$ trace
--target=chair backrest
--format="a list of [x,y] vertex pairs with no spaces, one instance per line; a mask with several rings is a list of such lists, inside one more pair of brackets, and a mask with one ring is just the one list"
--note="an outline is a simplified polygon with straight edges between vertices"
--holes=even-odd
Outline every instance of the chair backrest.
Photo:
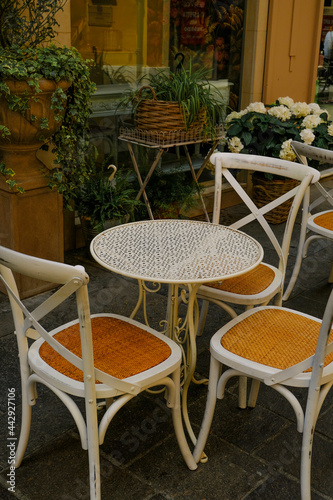
[[[333,164],[333,151],[316,147],[295,141],[291,141],[291,146],[299,162],[307,166],[308,163],[307,158],[318,161],[323,164]],[[307,212],[312,210],[325,201],[333,206],[333,189],[329,191],[318,181],[315,185],[320,194],[309,206]],[[320,171],[320,180],[324,180],[333,176],[333,166]]]
[[[213,223],[219,223],[221,207],[221,201],[223,194],[223,177],[227,182],[234,189],[248,209],[249,214],[232,224],[235,229],[239,229],[255,220],[259,223],[276,251],[279,259],[279,269],[285,273],[291,237],[293,228],[298,210],[308,186],[318,180],[320,176],[318,171],[310,167],[296,163],[269,157],[234,153],[214,153],[209,160],[215,165],[215,187],[214,200]],[[237,172],[240,170],[265,173],[299,181],[296,186],[276,199],[261,207],[257,207],[253,201],[237,179]],[[293,199],[286,224],[283,238],[281,244],[266,220],[265,215],[289,199]]]
[[333,151],[309,145],[296,141],[291,141],[291,146],[295,153],[299,162],[307,165],[307,161],[306,158],[314,159],[322,163],[326,163],[333,164]]
[[[116,389],[134,394],[139,393],[141,389],[135,384],[125,382],[94,368],[92,335],[89,300],[87,285],[89,281],[89,277],[82,266],[73,266],[29,256],[0,246],[0,281],[5,285],[11,305],[18,345],[21,368],[25,374],[29,373],[27,361],[27,352],[28,346],[27,337],[37,338],[40,336],[56,351],[64,358],[83,372],[87,392],[91,394],[92,388],[96,379]],[[42,325],[39,321],[75,293],[80,332],[82,359],[74,354],[57,341]],[[41,280],[61,285],[51,295],[47,294],[47,298],[43,297],[41,303],[33,310],[29,310],[20,299],[13,272]]]

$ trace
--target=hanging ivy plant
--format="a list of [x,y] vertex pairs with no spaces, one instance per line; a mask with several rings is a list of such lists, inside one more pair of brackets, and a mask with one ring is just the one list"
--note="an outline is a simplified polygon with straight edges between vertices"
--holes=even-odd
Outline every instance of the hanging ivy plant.
[[[55,117],[61,124],[57,131],[47,139],[43,148],[52,150],[56,158],[55,168],[49,174],[49,187],[58,189],[64,196],[65,205],[77,195],[77,184],[89,175],[89,165],[86,160],[89,146],[88,133],[88,120],[91,113],[91,97],[95,90],[95,84],[90,81],[90,66],[93,62],[84,60],[76,49],[57,45],[51,41],[56,35],[57,22],[56,15],[63,7],[67,0],[2,0],[0,7],[0,93],[5,99],[10,109],[19,113],[31,123],[36,123],[36,117],[30,113],[31,101],[37,101],[40,90],[40,79],[58,81],[65,80],[71,83],[67,91],[57,88],[52,95],[51,104]],[[8,80],[26,81],[33,92],[33,97],[26,95],[16,95],[9,89]],[[15,178],[15,172],[6,166],[0,159],[0,173],[5,176],[7,184],[13,189],[23,192]],[[0,137],[10,145],[11,131],[5,124],[0,124]],[[47,117],[40,117],[38,124],[41,132],[40,139],[44,140],[43,133],[48,127]]]

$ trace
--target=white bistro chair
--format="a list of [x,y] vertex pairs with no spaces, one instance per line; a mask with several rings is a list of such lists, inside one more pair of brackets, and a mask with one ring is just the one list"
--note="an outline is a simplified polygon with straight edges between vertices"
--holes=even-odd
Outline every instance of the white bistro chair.
[[[231,317],[237,317],[233,306],[240,305],[247,309],[260,305],[265,305],[274,300],[275,305],[281,305],[284,282],[291,238],[296,216],[300,205],[309,185],[319,179],[319,172],[307,166],[274,158],[232,153],[214,153],[210,160],[215,166],[215,188],[213,218],[213,223],[219,223],[224,184],[230,186],[236,191],[249,213],[230,226],[236,229],[242,229],[255,220],[261,229],[260,244],[269,244],[276,256],[276,266],[263,262],[253,270],[238,277],[229,279],[223,282],[206,284],[200,287],[197,296],[203,300],[200,316],[199,333],[203,330],[209,302],[216,304],[228,312]],[[256,206],[235,175],[238,170],[242,170],[265,173],[296,180],[298,184],[287,192],[275,200],[260,208]],[[288,199],[293,201],[291,207],[281,242],[265,218],[265,214],[278,207]],[[246,379],[240,379],[240,389],[239,408],[247,407],[246,398]],[[259,387],[254,383],[250,397],[255,399]],[[223,180],[228,182],[223,184]]]
[[[333,332],[332,328],[333,306],[333,291],[328,301],[322,322],[318,319],[293,310],[276,306],[261,306],[245,312],[229,322],[212,337],[210,346],[211,358],[207,402],[204,416],[194,453],[195,460],[200,461],[208,437],[215,409],[216,399],[223,399],[226,384],[230,378],[242,376],[249,377],[274,389],[287,399],[294,409],[297,423],[297,430],[303,434],[300,475],[302,500],[311,500],[311,452],[315,425],[322,405],[333,383]],[[289,387],[302,387],[308,391],[306,407],[305,411]],[[228,368],[221,376],[222,365]]]
[[[16,467],[20,467],[29,437],[32,406],[36,403],[38,383],[43,384],[55,393],[70,411],[78,428],[83,449],[88,450],[90,482],[90,500],[101,499],[99,459],[99,447],[103,442],[106,431],[114,415],[129,401],[141,392],[154,386],[165,386],[167,393],[167,405],[171,407],[175,432],[181,452],[188,467],[193,470],[197,467],[187,443],[182,425],[180,405],[180,367],[182,356],[180,348],[172,341],[163,335],[135,321],[113,314],[90,315],[90,311],[87,286],[89,278],[82,266],[72,266],[28,256],[0,246],[0,278],[7,290],[12,310],[19,352],[22,392],[22,422],[20,436],[16,452]],[[41,280],[61,285],[52,295],[45,299],[33,310],[28,310],[19,297],[13,272]],[[48,332],[39,322],[73,295],[77,307],[78,319],[62,325]],[[96,399],[108,400],[107,408],[98,425]],[[85,401],[85,418],[71,396],[82,397]],[[29,347],[28,337],[34,340]]]
[[[315,183],[317,197],[310,204],[310,191],[309,189],[304,197],[301,226],[297,256],[291,277],[283,295],[283,301],[288,299],[294,287],[300,271],[303,258],[306,258],[309,245],[312,241],[324,238],[333,241],[333,190],[327,190],[321,182],[333,177],[333,167],[320,171],[320,181]],[[293,140],[291,144],[300,163],[307,165],[307,158],[313,159],[325,164],[333,164],[333,151],[319,148],[301,143]],[[316,213],[312,212],[324,202],[332,206],[330,209]],[[328,281],[333,283],[333,262]]]

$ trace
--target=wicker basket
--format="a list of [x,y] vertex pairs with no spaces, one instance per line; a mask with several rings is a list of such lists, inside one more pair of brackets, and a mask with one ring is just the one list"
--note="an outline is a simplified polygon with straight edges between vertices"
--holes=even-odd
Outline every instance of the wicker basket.
[[[259,209],[260,208],[297,186],[298,181],[291,179],[279,179],[269,180],[254,174],[252,177],[253,190],[252,195],[252,199]],[[291,198],[265,215],[267,222],[274,224],[278,224],[286,221],[287,220],[292,203],[292,199]]]
[[[143,86],[140,90],[138,96],[139,100],[143,89],[150,89],[152,95],[152,99],[143,99],[140,103],[137,108],[135,117],[137,129],[143,130],[160,131],[173,131],[177,130],[182,131],[186,131],[183,115],[178,103],[170,101],[157,100],[156,94],[153,88],[149,86]],[[205,112],[201,111],[198,118],[191,124],[188,130],[202,130],[205,123]]]

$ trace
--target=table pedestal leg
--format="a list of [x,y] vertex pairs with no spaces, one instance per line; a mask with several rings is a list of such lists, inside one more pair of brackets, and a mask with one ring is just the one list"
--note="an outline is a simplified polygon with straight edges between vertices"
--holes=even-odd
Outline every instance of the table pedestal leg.
[[[183,302],[187,302],[187,312],[184,320],[179,317],[179,284],[170,284],[169,287],[166,317],[166,321],[161,321],[160,326],[164,323],[165,327],[163,333],[176,342],[182,350],[182,356],[183,360],[182,367],[182,412],[186,428],[189,436],[195,446],[197,440],[192,428],[188,415],[187,400],[189,386],[192,381],[198,384],[208,383],[206,378],[199,381],[194,379],[197,357],[196,339],[199,322],[199,310],[196,297],[197,292],[201,284],[192,285],[188,285],[188,294],[186,289],[181,289],[180,293]],[[131,319],[135,317],[141,305],[143,306],[143,311],[146,325],[149,326],[147,315],[147,309],[146,296],[147,292],[157,292],[160,288],[160,284],[157,284],[155,289],[148,288],[144,281],[138,279],[139,287],[139,297],[136,305],[131,315]]]
[[188,416],[187,399],[188,391],[191,381],[198,383],[206,383],[207,379],[198,382],[193,378],[196,366],[197,356],[196,338],[199,321],[199,310],[196,295],[198,290],[201,285],[197,284],[195,285],[189,285],[189,292],[186,318],[188,334],[187,339],[188,339],[184,371],[184,380],[182,390],[182,411],[185,424],[188,433],[194,445],[195,445],[197,440],[195,436]]

